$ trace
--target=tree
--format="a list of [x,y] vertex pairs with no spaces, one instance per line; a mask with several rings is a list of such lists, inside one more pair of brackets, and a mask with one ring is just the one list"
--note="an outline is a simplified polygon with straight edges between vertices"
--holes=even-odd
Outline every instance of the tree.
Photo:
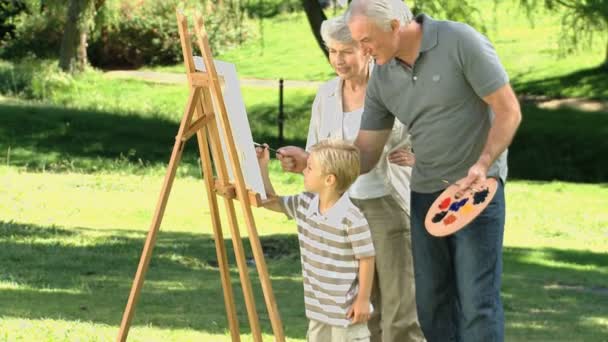
[[552,11],[561,11],[562,15],[561,27],[562,29],[562,39],[560,39],[560,45],[563,52],[568,53],[578,48],[584,44],[591,44],[596,35],[604,36],[606,45],[605,57],[602,66],[608,70],[608,0],[520,0],[526,10],[530,18],[533,19],[533,10],[541,5],[541,1],[546,8]]
[[321,36],[320,30],[322,22],[327,19],[319,0],[302,0],[302,5],[306,14],[314,36],[319,46],[327,58],[329,58],[329,53],[325,45]]
[[11,39],[15,37],[14,31],[16,27],[12,20],[16,16],[22,12],[26,10],[26,4],[20,1],[11,1],[7,2],[0,2],[0,42],[5,39]]
[[86,50],[88,29],[90,25],[92,10],[93,0],[70,0],[67,11],[67,19],[61,44],[59,62],[59,66],[63,71],[72,73],[83,71],[87,63],[87,55]]

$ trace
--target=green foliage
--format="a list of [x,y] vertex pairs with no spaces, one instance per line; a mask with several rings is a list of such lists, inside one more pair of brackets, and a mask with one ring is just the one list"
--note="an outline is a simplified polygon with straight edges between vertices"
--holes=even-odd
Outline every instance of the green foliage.
[[[136,3],[124,1],[108,1],[98,15],[97,23],[98,28],[95,32],[90,43],[89,53],[92,64],[98,66],[124,66],[137,67],[147,64],[164,64],[177,62],[182,59],[181,49],[176,21],[175,8],[183,6],[183,1],[173,0],[169,1],[144,1]],[[240,43],[249,37],[248,22],[245,17],[245,13],[237,6],[231,2],[226,2],[224,6],[214,6],[210,4],[207,8],[203,9],[206,28],[208,32],[211,46],[214,51],[221,51]]]
[[[474,0],[418,0],[414,1],[406,1],[407,4],[412,6],[411,9],[414,14],[423,13],[428,14],[437,19],[443,19],[464,22],[474,27],[482,32],[486,32],[488,19],[481,14],[479,7],[482,6],[478,1]],[[486,2],[490,4],[496,4],[496,0]]]
[[525,9],[531,21],[534,22],[536,15],[536,11],[543,6],[551,13],[561,13],[561,30],[560,49],[562,54],[568,54],[580,49],[588,47],[595,43],[597,38],[604,45],[606,54],[604,66],[608,66],[608,0],[520,0],[522,5]]
[[[227,0],[223,6],[208,5],[203,9],[198,1],[188,1],[172,0],[165,1],[145,0],[136,2],[123,0],[107,0],[102,3],[96,2],[94,8],[87,11],[85,22],[89,29],[88,50],[90,60],[94,66],[111,66],[138,67],[144,64],[174,63],[182,59],[175,14],[176,7],[198,7],[204,15],[206,26],[213,51],[223,51],[241,43],[250,37],[255,30],[250,30],[250,21],[245,10],[235,2]],[[67,2],[56,0],[42,3],[34,0],[25,0],[26,10],[17,15],[10,17],[14,27],[14,38],[0,45],[0,53],[4,58],[15,59],[31,56],[39,58],[58,58],[67,12]]]
[[56,61],[44,60],[39,60],[31,58],[26,58],[16,64],[4,61],[0,61],[0,93],[42,100],[51,98],[53,94],[59,94],[67,90],[73,83],[72,77],[68,74],[62,72],[59,68]]
[[12,21],[14,17],[25,10],[25,4],[21,1],[4,1],[0,3],[0,42],[6,39],[9,39],[14,37],[15,26]]
[[267,18],[274,17],[280,14],[299,11],[302,10],[302,0],[240,0],[241,7],[249,13],[252,17],[263,18]]
[[14,28],[12,32],[12,39],[0,43],[0,53],[4,58],[17,59],[29,56],[35,56],[41,58],[58,57],[67,11],[67,2],[56,0],[47,1],[37,0],[24,0],[22,3],[26,8],[18,14],[11,17],[10,21]]

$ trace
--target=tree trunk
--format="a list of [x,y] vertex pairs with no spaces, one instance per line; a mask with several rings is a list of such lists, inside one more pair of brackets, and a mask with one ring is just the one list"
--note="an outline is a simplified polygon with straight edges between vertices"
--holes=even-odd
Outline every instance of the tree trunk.
[[324,43],[320,33],[321,23],[327,18],[322,9],[318,0],[302,0],[302,4],[307,16],[310,25],[316,40],[319,46],[323,52],[327,59],[329,55],[327,48]]
[[60,56],[59,65],[62,70],[66,72],[78,72],[82,71],[87,63],[86,46],[86,12],[91,0],[70,0],[68,7],[67,16],[65,27],[60,50]]

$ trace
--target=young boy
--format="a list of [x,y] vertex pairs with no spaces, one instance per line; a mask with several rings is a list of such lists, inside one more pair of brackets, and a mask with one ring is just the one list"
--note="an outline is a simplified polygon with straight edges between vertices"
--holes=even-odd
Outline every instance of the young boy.
[[[307,192],[292,196],[280,196],[278,200],[267,205],[267,209],[284,213],[296,221],[301,255],[306,315],[310,322],[307,334],[307,342],[334,342],[369,341],[369,331],[366,324],[371,312],[370,297],[374,271],[374,257],[375,253],[368,224],[363,215],[351,202],[346,191],[359,175],[359,152],[356,147],[343,141],[321,141],[311,148],[307,166],[304,171],[304,186]],[[276,196],[268,175],[269,149],[265,145],[256,149],[266,192],[271,196]]]

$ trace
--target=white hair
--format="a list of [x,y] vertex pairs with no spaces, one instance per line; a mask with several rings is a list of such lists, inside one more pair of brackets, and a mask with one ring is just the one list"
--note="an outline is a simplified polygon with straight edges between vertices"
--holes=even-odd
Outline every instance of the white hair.
[[407,5],[401,0],[353,0],[348,10],[345,14],[346,22],[350,21],[352,17],[360,15],[367,17],[377,24],[382,30],[389,31],[391,28],[390,24],[393,19],[399,20],[400,26],[408,25],[413,19],[413,14]]
[[321,25],[321,35],[324,42],[327,47],[332,42],[336,42],[342,44],[353,44],[355,43],[352,37],[349,29],[345,20],[344,16],[339,16],[323,21]]

